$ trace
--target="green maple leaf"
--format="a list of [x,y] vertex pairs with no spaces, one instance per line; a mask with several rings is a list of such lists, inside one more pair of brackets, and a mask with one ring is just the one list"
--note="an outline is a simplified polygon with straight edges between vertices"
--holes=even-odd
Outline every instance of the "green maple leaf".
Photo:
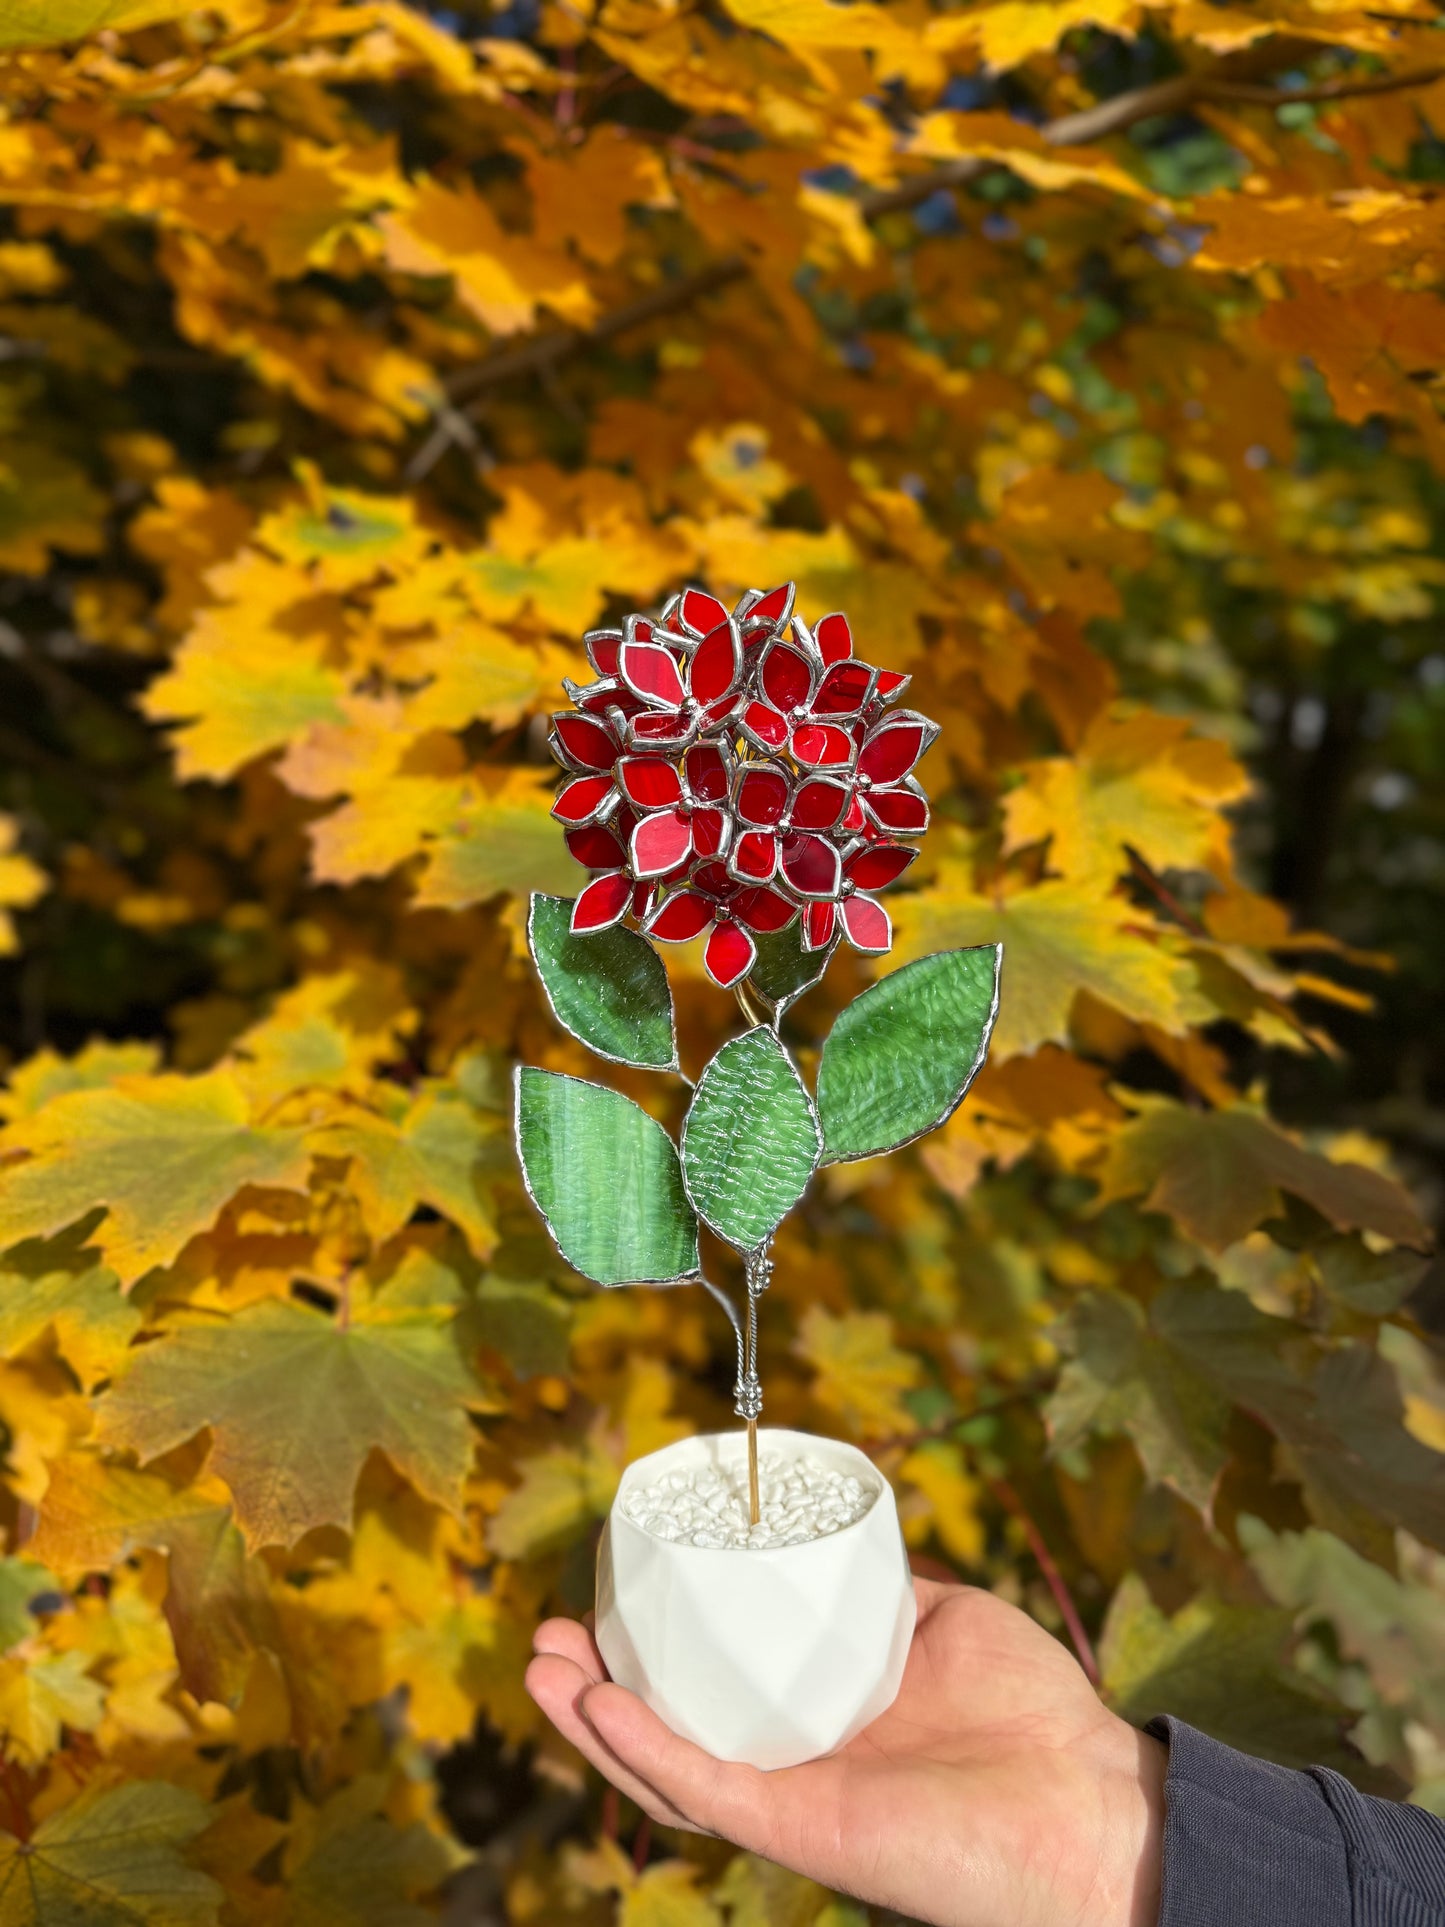
[[292,1544],[311,1528],[328,1523],[350,1527],[357,1478],[370,1451],[379,1449],[425,1498],[457,1511],[473,1442],[466,1409],[497,1409],[496,1401],[474,1374],[450,1305],[402,1282],[374,1295],[359,1286],[349,1318],[333,1317],[300,1304],[264,1300],[227,1320],[209,1319],[179,1326],[133,1354],[133,1363],[99,1407],[101,1440],[151,1460],[208,1428],[213,1439],[209,1467],[233,1493],[238,1521],[250,1547]]
[[94,1252],[82,1249],[74,1237],[47,1241],[27,1240],[10,1253],[0,1271],[0,1357],[11,1358],[52,1330],[58,1347],[87,1390],[109,1375],[124,1355],[141,1322],[140,1312],[122,1294],[115,1273],[94,1262]]
[[104,1205],[106,1213],[91,1238],[125,1284],[174,1259],[189,1238],[208,1227],[244,1185],[304,1189],[309,1160],[300,1130],[252,1125],[245,1097],[229,1072],[217,1071],[196,1078],[170,1074],[119,1079],[109,1087],[64,1092],[34,1116],[11,1126],[0,1149],[29,1154],[0,1171],[0,1247],[62,1231]]
[[1289,1612],[1227,1605],[1204,1594],[1170,1618],[1153,1605],[1143,1581],[1132,1575],[1122,1583],[1111,1605],[1100,1648],[1104,1693],[1116,1711],[1138,1725],[1163,1712],[1179,1717],[1224,1743],[1298,1769],[1321,1762],[1359,1778],[1365,1764],[1341,1743],[1346,1710],[1290,1666],[1285,1653],[1293,1622]]
[[31,1612],[31,1602],[42,1595],[59,1591],[58,1582],[47,1567],[33,1559],[21,1556],[0,1557],[0,1652],[8,1651],[38,1628]]
[[1139,1116],[1113,1137],[1101,1175],[1104,1200],[1144,1194],[1144,1209],[1168,1212],[1187,1233],[1209,1249],[1220,1250],[1240,1240],[1264,1220],[1283,1214],[1282,1190],[1302,1198],[1340,1230],[1369,1230],[1406,1246],[1424,1248],[1430,1234],[1405,1190],[1386,1176],[1356,1163],[1336,1162],[1298,1146],[1263,1117],[1247,1109],[1205,1112],[1154,1099],[1146,1101]]
[[1259,1312],[1242,1293],[1188,1281],[1164,1286],[1152,1299],[1146,1316],[1122,1298],[1083,1296],[1063,1331],[1075,1355],[1063,1373],[1049,1413],[1056,1444],[1067,1449],[1088,1432],[1126,1433],[1133,1439],[1147,1472],[1207,1511],[1215,1479],[1224,1466],[1227,1408],[1237,1406],[1271,1430],[1284,1447],[1314,1519],[1368,1555],[1388,1563],[1393,1529],[1400,1525],[1430,1545],[1445,1546],[1445,1457],[1422,1444],[1405,1427],[1399,1387],[1387,1362],[1365,1345],[1326,1345],[1294,1323]]
[[431,1927],[435,1911],[418,1903],[454,1869],[458,1856],[434,1833],[422,1825],[395,1826],[379,1811],[385,1784],[376,1776],[364,1776],[340,1790],[317,1813],[302,1812],[285,1855],[287,1893],[279,1920],[283,1927]]
[[163,1782],[134,1781],[121,1786],[88,1791],[43,1822],[26,1843],[0,1833],[0,1927],[210,1927],[218,1920],[222,1889],[207,1876],[186,1864],[182,1851],[208,1826],[212,1813],[195,1793]]
[[190,0],[0,0],[0,48],[50,46],[80,40],[106,29],[123,30],[175,19],[193,10]]
[[1130,1437],[1151,1480],[1172,1486],[1201,1512],[1209,1513],[1218,1479],[1227,1462],[1226,1432],[1230,1415],[1230,1402],[1170,1346],[1134,1301],[1118,1293],[1085,1294],[1062,1325],[1061,1338],[1072,1354],[1048,1406],[1048,1423],[1056,1449],[1068,1452],[1089,1432]]

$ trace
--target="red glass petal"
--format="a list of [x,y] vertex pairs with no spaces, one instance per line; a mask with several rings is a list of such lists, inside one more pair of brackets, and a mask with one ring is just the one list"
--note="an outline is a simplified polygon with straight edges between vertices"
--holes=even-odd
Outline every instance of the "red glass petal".
[[721,864],[714,862],[700,862],[692,871],[691,880],[695,888],[704,892],[716,901],[728,901],[735,892],[736,887]]
[[880,722],[870,733],[859,754],[859,772],[873,783],[895,783],[910,771],[937,735],[938,726],[916,712],[900,711]]
[[596,718],[573,712],[561,712],[553,716],[553,747],[560,760],[582,770],[610,770],[617,759],[618,746],[610,729]]
[[704,733],[712,734],[717,732],[737,714],[743,700],[741,694],[732,692],[710,705],[704,705],[699,714],[700,725]]
[[664,810],[644,817],[637,825],[631,838],[630,857],[633,874],[637,879],[661,877],[685,861],[692,848],[692,834],[690,820],[679,811]]
[[740,881],[752,884],[765,884],[771,882],[777,870],[778,850],[777,839],[772,833],[765,831],[748,831],[739,836],[730,853],[728,866],[731,874]]
[[615,772],[618,783],[629,801],[644,810],[671,809],[680,802],[683,794],[681,777],[677,768],[671,762],[658,757],[629,756],[619,759]]
[[646,935],[665,942],[687,942],[700,935],[712,920],[714,907],[704,897],[691,890],[679,890],[668,896],[650,913],[644,926]]
[[593,823],[567,831],[564,838],[570,855],[580,864],[589,870],[620,869],[626,861],[626,851],[622,842],[609,827],[599,823]]
[[781,853],[781,867],[784,880],[800,896],[816,899],[835,898],[841,885],[841,867],[838,850],[823,838],[809,834],[794,834],[784,840]]
[[721,749],[711,744],[698,744],[687,752],[682,765],[689,790],[694,798],[701,801],[720,802],[727,797],[730,781],[729,764]]
[[754,766],[744,770],[739,777],[734,797],[734,809],[740,821],[753,827],[770,828],[779,822],[787,809],[790,787],[788,777],[781,770]]
[[652,640],[654,633],[654,624],[649,618],[639,615],[633,615],[626,620],[625,639],[646,642]]
[[846,835],[856,835],[861,833],[867,828],[867,819],[864,812],[864,805],[856,792],[850,798],[839,828]]
[[615,793],[612,775],[593,775],[580,777],[568,782],[558,794],[551,808],[552,816],[563,823],[578,825],[592,821],[606,802]]
[[631,904],[633,888],[632,880],[620,872],[612,872],[597,878],[584,889],[574,903],[570,926],[573,933],[584,934],[613,926],[625,916]]
[[705,636],[727,621],[728,612],[714,596],[694,588],[690,588],[682,594],[678,612],[684,625],[696,636]]
[[716,925],[704,951],[705,967],[712,978],[721,988],[730,988],[747,975],[756,959],[756,949],[749,935],[735,922],[728,920]]
[[659,707],[676,709],[684,702],[686,693],[678,663],[669,651],[656,642],[625,641],[619,652],[619,672],[624,682],[644,701]]
[[847,619],[842,613],[836,612],[824,616],[818,624],[814,634],[816,644],[825,664],[830,665],[838,663],[850,657],[853,651],[853,640]]
[[848,858],[844,866],[846,877],[860,889],[875,890],[886,888],[898,879],[918,855],[916,849],[885,843],[879,843],[860,849]]
[[808,951],[816,951],[826,948],[833,940],[837,918],[837,906],[832,902],[816,902],[806,905],[802,913],[802,936],[803,948]]
[[744,733],[760,747],[773,752],[786,746],[789,736],[789,726],[786,718],[777,711],[765,704],[754,702],[747,706],[741,717],[741,727]]
[[744,888],[738,890],[732,901],[731,907],[734,917],[752,931],[759,933],[771,933],[787,927],[797,915],[797,907],[775,891],[767,888]]
[[776,709],[787,711],[807,704],[813,687],[812,669],[803,653],[788,643],[776,642],[766,650],[761,662],[760,679],[763,692]]
[[621,630],[598,629],[585,633],[583,640],[588,658],[599,677],[614,678],[618,675],[618,653],[623,639]]
[[628,720],[627,733],[629,741],[632,745],[650,749],[680,749],[690,742],[696,733],[696,723],[689,717],[678,712],[653,710],[640,713]]
[[694,808],[691,819],[692,825],[693,848],[699,857],[717,857],[725,854],[730,843],[732,826],[731,819],[725,811],[719,808],[709,806]]
[[817,717],[854,717],[862,711],[872,691],[874,673],[868,665],[853,660],[835,664],[825,672],[811,707],[811,713]]
[[855,949],[873,954],[881,954],[891,947],[891,925],[887,912],[883,907],[866,896],[852,895],[841,904],[841,916],[844,933]]
[[800,784],[794,797],[791,815],[793,826],[798,830],[827,831],[836,827],[849,801],[850,792],[845,784],[826,777],[808,778]]
[[741,673],[742,655],[739,639],[730,621],[725,621],[704,638],[691,662],[688,679],[691,694],[699,703],[712,704],[736,689]]
[[841,768],[850,766],[856,747],[848,732],[835,724],[803,724],[793,731],[790,748],[796,760],[810,768]]
[[791,613],[795,589],[794,583],[787,583],[760,596],[741,613],[741,618],[751,624],[767,624],[779,627],[786,622]]
[[650,881],[635,883],[632,891],[631,912],[639,921],[644,919],[648,912],[657,885]]
[[896,787],[877,788],[865,794],[862,807],[878,826],[894,835],[920,835],[928,828],[929,808],[926,797],[911,777]]
[[891,701],[901,694],[911,681],[911,674],[882,670],[878,674],[875,690],[875,697],[885,702]]

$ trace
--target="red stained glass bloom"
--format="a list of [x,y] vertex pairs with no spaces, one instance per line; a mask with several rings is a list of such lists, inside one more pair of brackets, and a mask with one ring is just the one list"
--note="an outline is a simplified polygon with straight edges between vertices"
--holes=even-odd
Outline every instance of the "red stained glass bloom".
[[847,616],[833,611],[811,628],[796,611],[793,584],[745,593],[732,613],[710,592],[692,586],[670,600],[657,620],[634,614],[618,628],[591,630],[584,642],[596,681],[565,686],[575,708],[552,717],[552,747],[568,775],[553,804],[572,856],[592,874],[573,908],[573,929],[584,934],[633,918],[648,938],[671,944],[705,938],[704,962],[716,983],[741,983],[756,962],[755,938],[800,923],[806,949],[825,952],[840,940],[875,955],[891,945],[890,919],[873,894],[900,880],[917,853],[899,838],[916,838],[928,827],[928,801],[913,772],[938,732],[920,713],[892,708],[909,678],[859,660]]
[[609,771],[617,760],[619,743],[609,722],[576,712],[560,712],[553,716],[552,739],[555,753],[564,766],[583,771]]
[[705,948],[705,965],[710,975],[722,988],[731,988],[746,976],[756,959],[756,948],[750,936],[737,922],[727,921],[715,925]]
[[625,874],[615,872],[600,876],[586,886],[574,904],[571,920],[571,930],[578,934],[609,928],[621,921],[631,907],[633,895],[633,883]]

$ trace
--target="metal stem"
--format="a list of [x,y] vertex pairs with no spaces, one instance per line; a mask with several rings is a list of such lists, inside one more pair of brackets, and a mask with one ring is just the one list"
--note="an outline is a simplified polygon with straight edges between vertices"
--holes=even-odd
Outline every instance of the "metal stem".
[[747,979],[742,979],[734,987],[736,1000],[745,1019],[751,1027],[755,1028],[761,1025],[770,1025],[770,1020],[758,1002],[756,993],[752,989]]
[[762,1409],[762,1390],[757,1374],[757,1298],[769,1281],[773,1265],[768,1254],[770,1239],[746,1255],[746,1277],[748,1296],[745,1353],[746,1366],[738,1409],[747,1421],[750,1525],[756,1526],[760,1520],[760,1500],[758,1470],[757,1421]]
[[739,1397],[748,1369],[743,1327],[736,1309],[727,1293],[705,1276],[699,1274],[698,1282],[723,1308],[733,1329],[736,1343]]

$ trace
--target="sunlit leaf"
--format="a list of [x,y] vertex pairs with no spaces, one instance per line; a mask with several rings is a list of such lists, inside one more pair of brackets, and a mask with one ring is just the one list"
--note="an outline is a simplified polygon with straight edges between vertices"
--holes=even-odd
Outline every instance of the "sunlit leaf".
[[0,1835],[0,1919],[9,1927],[55,1927],[56,1923],[79,1919],[76,1894],[82,1894],[86,1927],[214,1927],[224,1890],[187,1860],[187,1852],[211,1820],[206,1804],[193,1790],[161,1782],[139,1779],[120,1785],[92,1787],[44,1820],[27,1843]]
[[226,1319],[181,1326],[133,1355],[133,1363],[100,1404],[102,1437],[150,1462],[206,1428],[212,1434],[211,1468],[231,1492],[249,1545],[289,1545],[316,1524],[351,1524],[357,1476],[371,1450],[381,1451],[432,1502],[456,1508],[468,1462],[471,1433],[466,1410],[496,1403],[472,1371],[450,1307],[407,1301],[392,1305],[384,1291],[364,1297],[347,1315],[331,1316],[298,1304],[264,1301]]

